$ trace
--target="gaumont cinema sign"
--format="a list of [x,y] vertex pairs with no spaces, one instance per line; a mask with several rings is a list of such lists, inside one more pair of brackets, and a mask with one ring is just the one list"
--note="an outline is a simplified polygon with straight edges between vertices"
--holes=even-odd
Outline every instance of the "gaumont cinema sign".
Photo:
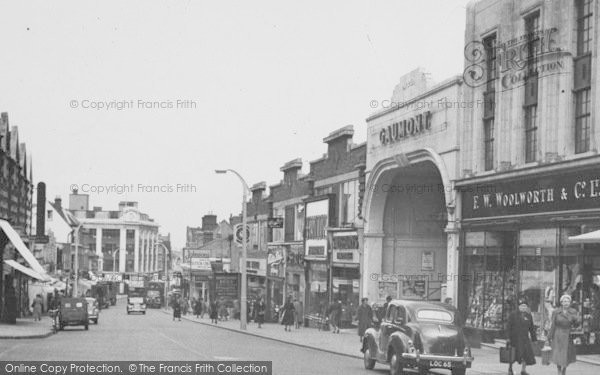
[[429,131],[431,128],[431,111],[426,111],[415,116],[391,124],[381,129],[379,136],[380,141],[382,145],[398,142],[413,136]]
[[600,208],[600,169],[596,169],[583,172],[573,172],[557,175],[546,176],[535,178],[513,180],[487,184],[485,189],[475,189],[468,186],[459,188],[463,195],[463,204],[462,211],[463,219],[526,214]]

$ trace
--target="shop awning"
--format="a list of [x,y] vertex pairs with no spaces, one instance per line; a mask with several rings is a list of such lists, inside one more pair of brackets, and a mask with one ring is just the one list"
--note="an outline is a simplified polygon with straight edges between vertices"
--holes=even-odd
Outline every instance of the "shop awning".
[[44,275],[46,278],[46,272],[43,267],[39,264],[37,260],[31,252],[26,246],[21,239],[19,235],[12,227],[8,221],[0,219],[0,227],[6,235],[10,241],[15,247],[20,254],[26,261],[29,265],[33,271],[40,275]]
[[22,265],[17,262],[13,260],[4,260],[4,264],[5,263],[15,269],[37,280],[43,281],[47,281],[49,278],[45,275],[43,276],[31,269]]
[[600,244],[600,230],[582,234],[580,235],[567,237],[570,243],[581,244],[585,244],[596,243]]

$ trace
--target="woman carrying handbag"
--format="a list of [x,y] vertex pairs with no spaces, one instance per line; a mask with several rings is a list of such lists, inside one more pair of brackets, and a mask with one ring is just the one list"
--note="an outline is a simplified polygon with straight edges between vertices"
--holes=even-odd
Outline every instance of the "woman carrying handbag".
[[575,348],[570,338],[570,334],[573,327],[579,323],[579,318],[576,310],[570,307],[572,300],[569,295],[563,295],[560,299],[561,307],[553,311],[551,327],[548,336],[548,340],[552,349],[552,360],[557,366],[558,375],[565,375],[567,366],[576,361]]
[[[514,360],[522,365],[521,375],[528,375],[526,368],[527,365],[533,365],[536,363],[533,350],[532,343],[537,340],[533,323],[533,319],[528,307],[528,301],[524,298],[519,298],[518,305],[518,309],[509,314],[507,331],[509,340],[507,344],[515,348],[515,356]],[[512,361],[509,365],[508,373],[512,375]]]

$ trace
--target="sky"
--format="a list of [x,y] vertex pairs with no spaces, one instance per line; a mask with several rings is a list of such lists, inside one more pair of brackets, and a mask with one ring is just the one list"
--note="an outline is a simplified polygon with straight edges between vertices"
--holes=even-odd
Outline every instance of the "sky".
[[90,205],[116,211],[119,201],[138,201],[140,210],[159,222],[161,234],[170,233],[176,249],[185,246],[185,226],[201,226],[201,217],[210,211],[223,220],[241,212],[242,187],[234,175],[216,175],[214,169],[236,169],[250,185],[264,180],[270,186],[282,180],[281,166],[292,159],[303,158],[305,174],[309,169],[308,162],[320,158],[327,148],[322,139],[334,130],[352,124],[355,130],[354,143],[366,141],[366,118],[373,112],[372,101],[388,100],[401,76],[421,66],[437,81],[462,74],[466,0],[314,1],[104,1],[100,2],[78,1],[0,1],[0,55],[0,112],[8,112],[11,126],[19,126],[19,137],[32,157],[33,183],[46,182],[48,200],[60,195],[65,201],[73,188],[90,195]]

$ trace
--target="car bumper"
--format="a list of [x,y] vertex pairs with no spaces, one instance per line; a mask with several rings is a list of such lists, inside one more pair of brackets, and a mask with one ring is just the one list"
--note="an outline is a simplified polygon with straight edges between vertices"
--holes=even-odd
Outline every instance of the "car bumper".
[[439,367],[431,364],[439,363],[448,362],[452,363],[452,367],[465,367],[470,368],[474,358],[470,356],[449,356],[430,354],[408,353],[403,353],[402,358],[413,362],[413,361],[420,365],[422,364],[428,367]]

